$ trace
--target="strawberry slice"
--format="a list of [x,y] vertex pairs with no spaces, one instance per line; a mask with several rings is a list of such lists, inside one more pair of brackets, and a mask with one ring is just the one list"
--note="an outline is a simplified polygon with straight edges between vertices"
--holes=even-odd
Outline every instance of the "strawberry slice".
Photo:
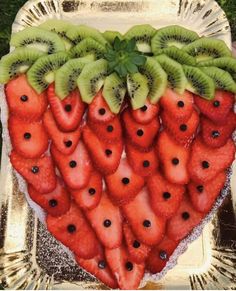
[[50,138],[51,138],[52,142],[59,151],[63,154],[67,155],[72,153],[75,149],[79,141],[81,135],[81,131],[78,127],[75,131],[71,132],[62,132],[58,127],[56,123],[50,110],[49,110],[47,111],[46,111],[43,118],[43,122],[46,129]]
[[183,198],[183,195],[185,191],[185,187],[181,185],[169,183],[161,174],[157,173],[156,174],[152,176],[148,179],[147,186],[149,191],[150,201],[151,204],[153,209],[157,216],[161,215],[167,218],[169,218],[175,214]]
[[52,84],[48,87],[47,93],[48,101],[55,120],[59,128],[63,131],[74,131],[79,125],[83,116],[85,109],[85,105],[82,101],[78,90],[75,90],[70,93],[67,97],[62,100],[56,95],[55,90],[55,86],[56,85]]
[[146,124],[150,123],[158,114],[159,112],[159,104],[151,104],[149,100],[147,99],[143,107],[142,107],[139,109],[130,111],[133,118],[137,123]]
[[80,209],[72,202],[70,209],[64,214],[58,217],[48,215],[46,219],[47,227],[54,237],[61,242],[71,250],[78,256],[85,259],[91,259],[99,253],[99,243],[94,232],[86,220]]
[[100,138],[107,143],[114,143],[119,142],[122,138],[122,130],[119,118],[116,116],[110,121],[106,123],[96,123],[92,121],[88,120],[88,125],[97,136],[99,138]]
[[194,99],[195,104],[197,105],[201,112],[203,114],[207,117],[214,122],[218,124],[224,124],[226,118],[230,111],[233,107],[234,102],[234,94],[226,91],[219,90],[217,91],[216,91],[214,99],[210,100],[206,100],[203,98],[199,96],[195,96]]
[[115,248],[121,245],[122,241],[122,217],[120,211],[118,207],[112,204],[111,200],[110,200],[105,192],[104,192],[99,203],[97,207],[91,210],[86,211],[85,213],[92,226],[96,233],[100,241],[105,247],[110,249]]
[[111,249],[106,249],[105,251],[105,255],[112,272],[114,275],[118,283],[120,289],[125,290],[133,290],[138,289],[141,280],[144,274],[145,269],[145,265],[144,263],[138,264],[132,261],[129,255],[125,246],[120,246],[119,248]]
[[28,192],[30,196],[31,199],[39,205],[49,214],[53,216],[59,216],[65,213],[69,210],[70,206],[70,197],[68,192],[64,186],[62,180],[58,176],[57,180],[57,184],[56,187],[52,192],[45,194],[40,193],[36,190],[30,185],[28,185]]
[[45,93],[37,94],[29,84],[26,75],[21,75],[14,79],[9,81],[5,88],[6,98],[8,105],[10,113],[17,116],[23,120],[30,121],[37,121],[41,118],[47,107],[47,101]]
[[171,239],[177,241],[181,240],[189,234],[193,229],[195,227],[199,224],[203,217],[203,214],[194,210],[194,209],[189,200],[187,197],[185,197],[176,213],[168,222],[167,227],[167,236]]
[[86,210],[87,209],[92,209],[96,207],[98,205],[101,198],[102,192],[102,176],[96,171],[94,171],[90,174],[90,178],[87,185],[84,188],[76,190],[71,190],[70,192],[72,195],[75,201],[78,205],[81,208]]
[[221,172],[212,180],[203,184],[199,184],[197,183],[191,182],[188,184],[188,188],[191,200],[192,203],[195,209],[200,212],[207,213],[210,211],[216,199],[219,195],[225,183],[226,179],[226,174],[223,170],[223,172]]
[[108,191],[111,198],[116,204],[120,205],[128,202],[134,198],[137,195],[144,185],[144,178],[136,174],[135,173],[129,165],[126,159],[122,159],[116,172],[113,174],[106,176],[105,179]]
[[173,90],[169,88],[167,88],[165,94],[161,97],[160,102],[161,105],[164,110],[172,119],[180,121],[187,121],[190,117],[192,115],[193,109],[193,95],[189,91],[185,91],[182,95],[180,95],[176,92]]
[[105,255],[102,246],[99,245],[99,251],[97,255],[90,259],[83,259],[77,256],[75,256],[76,261],[79,265],[81,267],[93,275],[102,282],[109,287],[113,289],[115,289],[118,287],[115,279],[106,261]]
[[47,150],[48,146],[48,136],[46,132],[42,123],[37,121],[31,122],[24,121],[13,115],[9,118],[8,123],[9,134],[10,134],[12,144],[15,151],[22,156],[26,158],[38,158]]
[[149,254],[148,258],[146,262],[146,266],[149,271],[154,274],[161,272],[166,265],[170,257],[176,248],[178,244],[178,242],[172,240],[165,236],[163,240],[156,246],[154,246]]
[[164,130],[160,135],[156,147],[157,151],[161,162],[163,167],[165,177],[173,184],[187,184],[189,180],[189,175],[187,170],[187,166],[189,158],[190,153],[189,149],[185,148],[174,141],[170,137]]
[[230,138],[225,145],[219,148],[214,149],[214,151],[209,147],[204,144],[199,137],[193,144],[192,149],[191,157],[188,166],[189,173],[192,180],[197,183],[204,183],[213,179],[217,174],[226,169],[230,166],[234,159],[235,151],[235,146],[232,140]]
[[223,125],[218,125],[206,118],[202,118],[201,122],[202,132],[201,131],[202,138],[204,143],[210,147],[217,148],[215,147],[220,147],[226,144],[227,140],[229,139],[236,127],[236,115],[235,113],[231,111],[228,115],[225,120],[225,124]]
[[151,205],[149,199],[147,190],[144,187],[139,193],[131,202],[123,206],[122,205],[122,210],[132,229],[132,230],[137,238],[139,240],[143,243],[149,245],[154,245],[158,243],[163,238],[165,229],[165,219],[161,217],[155,215],[154,211],[152,210]]
[[182,121],[174,120],[172,116],[166,111],[163,112],[161,116],[164,127],[165,128],[166,128],[170,135],[171,136],[179,143],[185,145],[189,144],[192,140],[196,133],[199,123],[199,116],[196,110],[195,109],[192,113],[192,114],[188,120],[184,122]]
[[125,239],[125,241],[128,251],[130,257],[132,261],[138,264],[144,262],[146,259],[151,249],[150,247],[138,241],[135,237],[130,227],[127,223],[124,223],[123,228],[124,235]]
[[152,148],[147,152],[142,152],[132,145],[127,143],[126,148],[127,159],[129,163],[135,172],[137,174],[144,177],[149,176],[156,172],[156,171],[159,165],[157,156],[154,149]]
[[130,140],[130,142],[139,148],[140,150],[145,151],[149,149],[151,147],[160,127],[160,125],[159,120],[155,118],[148,124],[140,124],[135,121],[128,110],[126,110],[123,115],[123,121],[127,136]]
[[106,175],[110,174],[115,172],[118,166],[120,161],[123,148],[122,140],[114,144],[111,144],[103,141],[101,137],[97,137],[89,127],[88,126],[83,129],[83,139],[86,146],[90,154],[90,156],[97,170]]
[[37,159],[29,159],[23,158],[19,155],[13,150],[10,155],[10,160],[13,166],[18,173],[23,176],[24,179],[35,188],[35,190],[41,193],[47,193],[52,192],[55,188],[57,183],[56,178],[54,167],[51,157],[47,156],[42,157]]
[[115,116],[110,110],[104,98],[103,99],[102,91],[99,91],[95,97],[94,98],[91,104],[89,104],[88,109],[88,120],[91,122],[93,122],[98,123],[96,122],[102,123],[106,123],[111,121]]
[[53,144],[51,147],[51,153],[54,160],[64,180],[68,187],[75,190],[83,188],[88,184],[90,176],[92,169],[91,162],[87,151],[83,143],[80,141],[77,146],[73,153],[69,155],[63,155],[60,151],[59,152]]

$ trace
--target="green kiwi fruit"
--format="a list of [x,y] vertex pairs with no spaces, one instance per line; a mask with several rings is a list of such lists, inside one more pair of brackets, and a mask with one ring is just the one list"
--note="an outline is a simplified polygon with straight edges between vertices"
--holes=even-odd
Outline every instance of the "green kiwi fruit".
[[30,84],[38,94],[44,91],[49,85],[49,84],[53,82],[55,78],[55,71],[57,70],[68,61],[69,58],[67,53],[65,52],[60,52],[50,55],[43,56],[38,59],[27,72],[27,77]]
[[187,81],[182,67],[179,63],[165,55],[158,55],[160,56],[156,56],[155,59],[161,66],[166,73],[169,86],[169,87],[173,89],[180,94],[182,94],[184,91],[186,87],[186,83]]
[[14,47],[23,47],[34,48],[49,54],[51,54],[62,51],[65,51],[65,46],[63,41],[56,33],[48,31],[46,31],[43,29],[36,27],[29,27],[17,33],[13,34],[10,41],[10,45]]
[[194,66],[196,65],[196,61],[194,57],[191,56],[187,53],[180,49],[176,47],[171,47],[160,50],[160,54],[164,54],[176,61],[182,65],[184,64],[192,66]]
[[181,48],[198,39],[199,37],[197,33],[177,25],[171,25],[173,26],[169,26],[159,29],[154,36],[151,41],[151,45],[152,51],[155,55],[160,54],[160,50],[170,47],[175,46],[173,47]]
[[73,45],[71,40],[66,36],[66,32],[71,28],[74,26],[72,24],[66,21],[61,20],[57,19],[50,19],[48,20],[39,26],[39,28],[40,28],[57,33],[62,39],[64,43],[66,50],[67,50],[71,49],[72,45]]
[[128,92],[130,99],[132,107],[135,110],[140,108],[144,106],[149,92],[148,81],[146,76],[139,73],[136,73],[132,74],[128,74],[127,77],[127,86]]
[[70,50],[70,56],[73,58],[78,58],[83,57],[89,55],[93,55],[96,59],[103,58],[106,51],[105,47],[98,42],[93,39],[89,37],[85,39],[84,39]]
[[121,33],[116,31],[105,31],[103,34],[104,37],[112,46],[114,42],[114,40],[117,36],[121,41],[123,38],[123,37]]
[[184,47],[182,50],[186,52],[190,55],[194,57],[195,57],[197,62],[211,59],[223,57],[232,55],[230,50],[229,49],[226,45],[224,41],[216,39],[208,38],[201,38],[197,40]]
[[89,58],[79,58],[77,59],[73,59],[68,61],[60,68],[56,71],[55,76],[55,91],[58,97],[62,98],[63,99],[72,91],[77,87],[77,80],[85,65],[94,60],[89,60]]
[[145,65],[139,68],[140,73],[146,76],[148,81],[149,92],[149,96],[150,102],[154,104],[157,103],[160,98],[164,93],[166,89],[167,85],[167,75],[158,62],[150,57],[148,57],[146,61]]
[[228,72],[223,70],[216,67],[201,67],[200,69],[207,75],[213,79],[215,83],[216,88],[220,89],[234,93],[236,93],[236,84],[232,77]]
[[33,64],[37,59],[41,57],[44,53],[35,49],[31,48],[17,48],[12,52],[2,57],[1,61],[0,62],[0,83],[6,84],[10,79],[14,79],[17,75],[25,73]]
[[235,82],[236,82],[236,59],[231,57],[223,57],[221,58],[215,59],[207,61],[200,62],[198,65],[201,66],[214,66],[224,70],[230,73]]
[[151,51],[151,40],[155,33],[156,33],[156,29],[152,27],[152,26],[148,24],[143,24],[145,25],[136,25],[131,28],[125,33],[124,37],[127,39],[135,39],[137,48],[138,50],[144,53],[150,53]]
[[120,110],[122,104],[126,93],[126,85],[124,81],[115,73],[113,73],[106,77],[104,84],[103,91],[103,96],[107,103],[110,109],[113,113],[118,114]]
[[77,84],[79,88],[81,96],[83,101],[90,104],[92,101],[94,97],[104,84],[105,78],[107,75],[108,68],[108,64],[106,60],[102,59],[97,60],[97,61],[86,64],[83,69],[78,79],[77,80]]
[[108,45],[108,42],[104,37],[97,29],[83,25],[79,25],[71,28],[66,32],[66,36],[70,39],[71,39],[74,45],[76,45],[84,39],[89,37],[95,40],[101,44],[101,45],[106,46],[107,43]]
[[186,89],[195,94],[199,95],[204,98],[208,100],[210,100],[214,98],[215,92],[215,84],[212,78],[207,75],[200,69],[196,67],[186,66],[188,65],[183,65],[183,68],[187,81]]

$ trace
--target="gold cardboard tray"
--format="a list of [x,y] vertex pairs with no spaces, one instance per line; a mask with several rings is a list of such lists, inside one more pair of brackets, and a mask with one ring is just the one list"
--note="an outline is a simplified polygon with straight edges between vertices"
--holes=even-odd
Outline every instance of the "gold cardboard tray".
[[[105,287],[92,276],[79,268],[75,263],[70,253],[48,233],[43,224],[43,212],[31,202],[38,215],[39,219],[26,201],[24,187],[21,180],[16,178],[8,159],[8,153],[10,144],[7,131],[3,129],[3,143],[0,182],[1,187],[0,204],[0,286],[7,289],[104,289]],[[25,27],[38,25],[49,18],[67,19],[73,23],[81,23],[91,25],[103,31],[107,29],[112,30],[126,31],[132,25],[144,23],[148,23],[157,28],[172,24],[179,24],[196,31],[201,35],[212,36],[224,40],[230,48],[231,42],[230,28],[224,12],[213,0],[125,0],[99,0],[95,1],[87,0],[31,0],[26,3],[17,14],[13,27],[13,32],[19,31]],[[208,222],[200,236],[202,227],[195,230],[194,234],[183,242],[164,272],[154,277],[147,275],[142,283],[142,289],[236,289],[236,229],[234,211],[236,191],[236,181],[234,174],[231,179],[232,196],[230,194],[230,188],[228,182],[216,206],[221,203],[225,195],[229,194],[218,211],[210,214],[204,224]],[[1,101],[1,119],[6,127],[5,105]],[[3,100],[3,88],[1,88],[1,100]],[[197,239],[193,243],[189,244],[193,239]],[[178,264],[174,267],[178,258]]]

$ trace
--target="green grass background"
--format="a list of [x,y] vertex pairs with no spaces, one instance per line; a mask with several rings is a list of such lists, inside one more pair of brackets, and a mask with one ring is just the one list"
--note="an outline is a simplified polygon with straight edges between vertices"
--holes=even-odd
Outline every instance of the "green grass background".
[[[26,1],[27,0],[0,0],[0,56],[1,56],[7,53],[9,49],[8,45],[11,31],[11,26],[16,14],[19,9]],[[236,42],[236,0],[217,0],[218,4],[219,3],[226,13],[231,25],[232,31],[232,37]]]

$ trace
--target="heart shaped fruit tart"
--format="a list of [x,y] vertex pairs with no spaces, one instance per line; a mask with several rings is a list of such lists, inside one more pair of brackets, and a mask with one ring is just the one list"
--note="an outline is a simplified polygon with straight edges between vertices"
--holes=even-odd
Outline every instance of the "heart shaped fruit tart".
[[149,25],[134,26],[122,36],[119,32],[108,31],[101,33],[96,29],[82,25],[77,26],[58,20],[50,20],[37,27],[31,27],[12,35],[11,44],[15,49],[0,60],[0,80],[5,86],[5,93],[9,111],[8,126],[12,147],[8,153],[13,167],[26,181],[30,198],[43,208],[46,214],[46,226],[53,236],[72,251],[78,264],[111,288],[137,289],[145,272],[158,273],[163,269],[179,243],[196,228],[211,210],[226,181],[226,172],[234,160],[235,150],[232,134],[236,126],[236,116],[233,110],[236,90],[236,61],[223,41],[199,36],[194,32],[179,26],[170,26],[157,30]]

